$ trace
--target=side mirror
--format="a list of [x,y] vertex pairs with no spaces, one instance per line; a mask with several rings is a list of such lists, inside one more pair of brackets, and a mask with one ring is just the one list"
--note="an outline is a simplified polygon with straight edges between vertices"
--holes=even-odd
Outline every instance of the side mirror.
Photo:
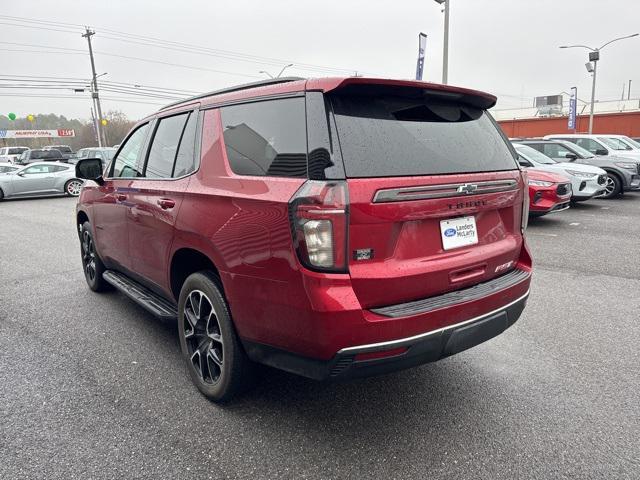
[[565,158],[571,160],[569,161],[573,161],[577,160],[578,156],[576,154],[572,153],[567,153],[565,156]]
[[604,156],[608,155],[608,151],[605,149],[598,149],[595,151],[595,155]]
[[88,180],[92,180],[101,185],[104,183],[102,176],[103,168],[101,160],[97,158],[86,158],[78,161],[75,166],[75,174],[77,178]]
[[25,173],[21,171],[19,172],[18,172],[15,174],[21,177],[24,177],[25,175]]

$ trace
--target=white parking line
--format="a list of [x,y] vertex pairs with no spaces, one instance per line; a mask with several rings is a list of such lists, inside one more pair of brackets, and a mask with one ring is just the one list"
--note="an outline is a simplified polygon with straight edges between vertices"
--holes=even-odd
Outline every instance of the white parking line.
[[568,224],[571,226],[577,226],[581,224],[578,222],[573,222]]

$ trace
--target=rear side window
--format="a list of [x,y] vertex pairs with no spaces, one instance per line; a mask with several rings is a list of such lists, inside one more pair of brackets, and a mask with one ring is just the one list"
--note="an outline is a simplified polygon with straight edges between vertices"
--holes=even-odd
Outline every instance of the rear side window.
[[304,97],[292,98],[264,101],[225,107],[221,108],[225,147],[230,167],[234,173],[241,175],[294,177],[307,178],[307,153]]
[[334,95],[332,101],[346,175],[350,178],[426,175],[512,170],[519,168],[503,136],[495,123],[485,111],[460,103],[393,96],[358,96]]
[[197,118],[197,113],[191,113],[184,129],[178,150],[172,176],[175,178],[179,178],[195,171],[197,163],[195,156],[195,145]]
[[141,176],[140,165],[149,125],[148,123],[141,126],[129,136],[125,143],[120,150],[113,163],[113,169],[112,176],[115,177],[129,178]]
[[594,140],[589,138],[567,138],[566,140],[570,141],[585,149],[594,154],[596,153],[596,151],[604,149],[604,147]]
[[189,113],[182,114],[160,119],[151,146],[145,171],[145,176],[149,178],[171,178],[173,168],[182,134],[184,130]]

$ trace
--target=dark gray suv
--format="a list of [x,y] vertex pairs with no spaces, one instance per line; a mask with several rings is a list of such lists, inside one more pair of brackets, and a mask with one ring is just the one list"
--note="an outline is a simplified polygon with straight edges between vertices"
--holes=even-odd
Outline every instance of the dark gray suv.
[[613,198],[626,191],[640,190],[640,162],[633,159],[613,156],[597,156],[585,149],[569,141],[557,140],[523,140],[518,142],[529,146],[551,158],[558,161],[580,163],[599,167],[607,171],[607,182],[605,186],[606,191],[602,198]]

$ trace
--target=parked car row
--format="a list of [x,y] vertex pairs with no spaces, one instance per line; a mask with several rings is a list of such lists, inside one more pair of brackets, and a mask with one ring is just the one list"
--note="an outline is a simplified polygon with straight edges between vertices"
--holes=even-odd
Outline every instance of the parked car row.
[[87,158],[100,158],[103,162],[104,166],[112,159],[116,151],[116,148],[106,147],[92,147],[80,149],[74,153],[70,147],[65,145],[52,145],[37,149],[31,149],[27,147],[15,146],[17,147],[6,147],[0,148],[0,163],[11,163],[21,165],[25,165],[36,162],[45,161],[67,162],[75,164],[78,159]]
[[543,138],[529,139],[511,139],[518,157],[519,164],[529,172],[530,216],[538,216],[567,209],[571,203],[588,200],[595,197],[613,198],[627,191],[640,190],[640,144],[625,136],[619,135],[549,135]]

